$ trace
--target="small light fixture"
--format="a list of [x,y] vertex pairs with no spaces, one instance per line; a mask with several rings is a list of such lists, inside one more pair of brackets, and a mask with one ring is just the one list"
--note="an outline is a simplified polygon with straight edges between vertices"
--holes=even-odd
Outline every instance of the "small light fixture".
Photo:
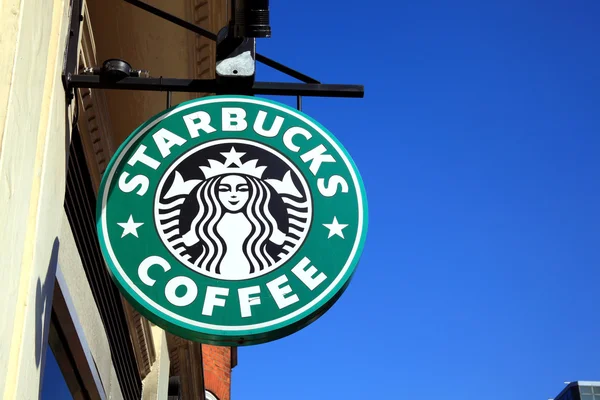
[[81,73],[88,75],[99,75],[101,78],[113,81],[117,81],[129,77],[136,77],[149,78],[149,73],[145,70],[136,70],[132,68],[130,64],[123,60],[117,59],[110,59],[103,62],[102,67],[89,67],[84,69]]

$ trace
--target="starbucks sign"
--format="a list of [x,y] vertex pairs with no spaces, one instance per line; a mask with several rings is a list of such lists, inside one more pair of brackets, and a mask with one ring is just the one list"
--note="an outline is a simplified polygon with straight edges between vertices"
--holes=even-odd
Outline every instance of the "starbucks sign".
[[340,143],[324,128],[307,116],[284,105],[258,98],[238,96],[214,96],[183,103],[156,116],[142,125],[122,144],[105,172],[98,197],[97,224],[100,243],[111,274],[124,295],[146,317],[166,330],[188,339],[222,345],[253,344],[277,339],[300,329],[322,315],[339,297],[349,282],[361,254],[367,228],[367,209],[364,188],[356,167]]

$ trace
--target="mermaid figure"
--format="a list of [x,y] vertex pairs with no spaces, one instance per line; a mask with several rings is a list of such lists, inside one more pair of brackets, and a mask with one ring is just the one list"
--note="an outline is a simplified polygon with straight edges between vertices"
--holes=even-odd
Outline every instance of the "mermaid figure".
[[272,265],[277,261],[267,252],[267,240],[281,246],[287,237],[279,228],[269,209],[271,191],[265,182],[253,176],[238,174],[220,175],[204,181],[199,186],[196,197],[199,205],[199,212],[192,222],[190,231],[182,237],[187,247],[202,241],[202,252],[194,262],[194,266],[202,265],[207,271],[213,271],[225,279],[236,279],[253,274],[256,266],[262,270],[265,266]]

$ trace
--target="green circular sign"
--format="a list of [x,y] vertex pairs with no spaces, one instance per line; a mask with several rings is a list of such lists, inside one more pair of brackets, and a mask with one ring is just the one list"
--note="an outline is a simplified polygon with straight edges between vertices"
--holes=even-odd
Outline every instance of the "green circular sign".
[[339,297],[349,282],[360,257],[367,229],[367,204],[363,185],[356,167],[343,147],[326,129],[304,114],[279,103],[253,97],[235,96],[213,96],[183,103],[156,116],[142,125],[121,145],[103,176],[97,205],[97,226],[100,243],[111,274],[122,292],[143,315],[166,330],[184,338],[220,345],[254,344],[273,340],[297,331],[322,315]]

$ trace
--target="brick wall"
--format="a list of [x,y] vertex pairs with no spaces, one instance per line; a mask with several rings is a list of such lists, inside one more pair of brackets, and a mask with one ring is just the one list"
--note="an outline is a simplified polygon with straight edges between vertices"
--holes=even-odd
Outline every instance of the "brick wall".
[[206,345],[202,345],[202,352],[204,372],[204,379],[205,389],[213,393],[220,400],[230,400],[231,384],[231,371],[232,349],[229,347],[225,347]]

